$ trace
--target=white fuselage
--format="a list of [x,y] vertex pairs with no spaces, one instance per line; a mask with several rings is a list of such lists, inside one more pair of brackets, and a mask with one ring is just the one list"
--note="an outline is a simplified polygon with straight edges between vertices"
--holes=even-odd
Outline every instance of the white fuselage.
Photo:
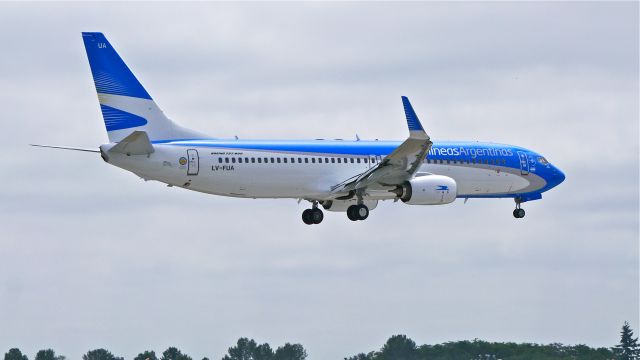
[[[101,146],[103,154],[108,153],[108,162],[114,165],[133,172],[146,180],[154,180],[200,192],[225,196],[256,198],[296,198],[324,200],[336,196],[331,194],[332,187],[365,172],[380,161],[384,154],[365,155],[341,153],[313,153],[297,151],[270,151],[216,146],[212,147],[186,142],[174,142],[167,144],[154,144],[155,151],[148,155],[127,155],[107,152],[112,144]],[[488,197],[505,196],[538,190],[546,185],[544,179],[530,171],[523,175],[522,169],[494,155],[489,163],[456,157],[446,160],[426,159],[418,172],[442,175],[455,179],[457,186],[457,197]],[[387,188],[370,188],[364,197],[378,200],[391,199],[397,197]]]

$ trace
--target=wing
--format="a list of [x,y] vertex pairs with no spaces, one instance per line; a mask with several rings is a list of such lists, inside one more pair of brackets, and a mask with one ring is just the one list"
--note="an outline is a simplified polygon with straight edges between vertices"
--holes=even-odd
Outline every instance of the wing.
[[391,153],[375,166],[365,172],[332,187],[332,193],[342,193],[362,189],[374,185],[390,186],[395,185],[399,185],[410,179],[414,176],[425,159],[432,145],[430,138],[425,131],[407,97],[402,96],[402,100],[410,135],[406,140]]

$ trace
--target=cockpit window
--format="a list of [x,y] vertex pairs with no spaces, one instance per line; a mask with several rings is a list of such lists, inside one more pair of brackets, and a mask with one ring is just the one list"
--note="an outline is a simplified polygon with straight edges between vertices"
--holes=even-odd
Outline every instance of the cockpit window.
[[550,163],[543,157],[539,157],[538,160],[541,164],[546,165]]

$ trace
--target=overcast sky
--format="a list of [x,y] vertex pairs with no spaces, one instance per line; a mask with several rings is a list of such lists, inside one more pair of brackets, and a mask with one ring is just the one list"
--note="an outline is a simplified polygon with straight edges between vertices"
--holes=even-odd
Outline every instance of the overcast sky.
[[[639,333],[638,190],[638,3],[495,3],[284,3],[0,4],[0,150],[0,353],[17,346],[32,358],[37,350],[50,347],[74,360],[92,348],[103,347],[129,359],[145,349],[161,351],[175,345],[195,358],[220,358],[241,335],[277,346],[287,342],[302,342],[312,359],[335,359],[379,348],[391,334],[405,333],[420,344],[469,339],[610,346],[618,342],[621,324],[627,319]],[[25,144],[40,143],[94,147],[107,141],[80,31],[103,31],[164,111],[180,124],[220,137],[261,138],[329,138],[404,139],[407,135],[400,95],[409,96],[426,129],[434,140],[483,140],[513,144],[537,150],[566,173],[567,181],[526,206],[527,218],[514,220],[509,199],[458,201],[448,206],[424,207],[384,202],[364,222],[352,223],[341,213],[327,213],[321,226],[304,226],[299,215],[307,205],[291,200],[248,200],[217,197],[147,182],[105,163],[95,154],[36,149]]]

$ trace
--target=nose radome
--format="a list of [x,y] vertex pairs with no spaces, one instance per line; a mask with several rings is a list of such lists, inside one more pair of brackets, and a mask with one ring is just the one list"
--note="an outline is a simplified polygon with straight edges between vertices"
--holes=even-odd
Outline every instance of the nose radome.
[[557,183],[559,184],[562,183],[565,179],[565,175],[559,168],[555,167],[554,166],[557,179]]

